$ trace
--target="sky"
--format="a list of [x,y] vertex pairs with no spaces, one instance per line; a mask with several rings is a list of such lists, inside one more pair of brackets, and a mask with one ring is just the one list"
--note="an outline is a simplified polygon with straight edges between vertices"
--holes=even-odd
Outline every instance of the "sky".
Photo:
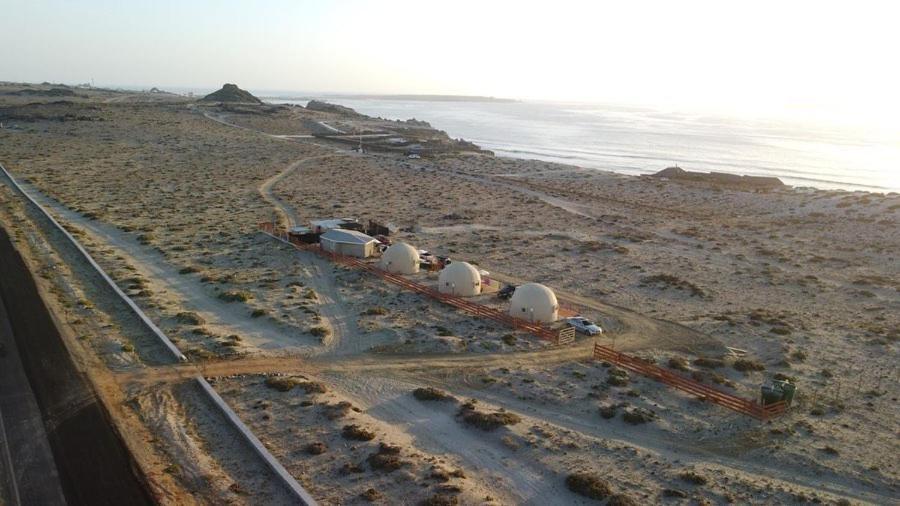
[[208,1],[0,0],[3,19],[0,35],[0,80],[78,83],[93,81],[98,85],[216,88],[229,81],[254,91],[280,90],[313,93],[408,93],[484,95],[510,98],[645,105],[765,117],[799,117],[900,133],[900,66],[896,65],[900,34],[894,25],[900,13],[890,2],[766,1],[746,2],[702,1],[468,1],[441,2],[415,1]]

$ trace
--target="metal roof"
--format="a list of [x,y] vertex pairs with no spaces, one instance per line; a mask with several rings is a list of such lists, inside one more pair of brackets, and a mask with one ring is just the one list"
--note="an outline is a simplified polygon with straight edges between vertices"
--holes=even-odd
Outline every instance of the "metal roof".
[[364,233],[352,230],[342,229],[332,229],[322,234],[321,239],[326,239],[331,241],[340,243],[365,244],[376,240],[376,239]]

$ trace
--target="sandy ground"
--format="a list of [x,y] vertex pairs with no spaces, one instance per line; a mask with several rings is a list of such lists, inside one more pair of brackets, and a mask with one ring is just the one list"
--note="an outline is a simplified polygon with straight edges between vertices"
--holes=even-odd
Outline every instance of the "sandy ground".
[[[381,503],[416,502],[438,494],[460,497],[463,503],[572,503],[589,500],[569,491],[564,478],[575,471],[594,472],[635,502],[780,503],[798,501],[892,503],[898,496],[897,338],[900,327],[900,196],[826,191],[753,193],[625,176],[541,162],[468,155],[412,160],[384,154],[359,155],[317,139],[272,137],[308,134],[310,121],[327,121],[342,128],[372,128],[300,109],[267,114],[214,110],[216,121],[184,102],[88,97],[63,106],[96,120],[22,120],[15,130],[0,130],[1,161],[31,186],[153,318],[217,381],[216,387],[294,475],[325,503],[355,503],[371,487]],[[607,331],[601,341],[664,365],[679,363],[683,373],[749,398],[774,374],[793,378],[800,387],[797,402],[787,415],[764,425],[630,374],[621,387],[609,383],[611,369],[588,359],[591,341],[583,338],[569,352],[553,350],[537,339],[477,320],[285,246],[254,232],[257,221],[303,222],[336,215],[398,224],[397,240],[479,265],[501,280],[543,282],[556,289],[563,304],[599,321]],[[101,331],[91,348],[135,390],[134,410],[154,433],[165,434],[163,450],[180,467],[172,475],[206,502],[250,501],[222,484],[247,488],[238,449],[212,448],[217,435],[182,390],[193,366],[159,369],[142,352],[121,352],[128,333],[109,326],[117,316],[81,309],[85,323]],[[482,410],[504,409],[521,417],[519,423],[486,433],[461,423],[458,409],[471,397]],[[272,391],[260,373],[302,374],[327,386],[324,394]],[[382,441],[400,447],[405,465],[385,474],[364,463]],[[713,366],[694,363],[698,357],[723,357],[726,346],[742,349],[763,370],[739,372],[732,356]],[[371,428],[378,436],[370,442],[348,443],[339,433],[348,420]],[[410,394],[419,386],[439,387],[457,398],[452,403],[422,403]],[[466,479],[430,479],[431,465],[462,470]],[[22,220],[21,205],[7,191],[4,221]],[[333,420],[322,413],[343,400],[357,409]],[[652,413],[646,423],[631,425],[624,413]],[[306,444],[325,442],[328,452],[310,457]],[[364,471],[341,474],[344,463],[357,464]]]

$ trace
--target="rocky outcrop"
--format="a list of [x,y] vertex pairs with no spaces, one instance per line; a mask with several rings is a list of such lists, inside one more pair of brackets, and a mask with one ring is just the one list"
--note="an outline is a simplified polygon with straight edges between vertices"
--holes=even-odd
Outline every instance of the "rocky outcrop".
[[318,100],[311,100],[306,107],[307,109],[315,111],[333,113],[349,116],[360,116],[357,112],[351,108]]
[[784,183],[778,177],[749,176],[717,172],[708,172],[708,173],[688,171],[676,166],[669,167],[651,176],[652,177],[665,178],[677,181],[691,181],[750,190],[769,190],[784,187]]
[[241,103],[247,103],[262,104],[261,100],[245,90],[240,89],[236,84],[224,84],[221,89],[206,96],[199,100],[202,102]]

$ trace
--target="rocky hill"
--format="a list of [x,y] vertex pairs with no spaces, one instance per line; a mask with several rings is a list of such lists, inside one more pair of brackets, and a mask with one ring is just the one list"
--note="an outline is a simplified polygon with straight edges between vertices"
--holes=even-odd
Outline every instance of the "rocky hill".
[[245,90],[240,89],[236,84],[224,84],[221,89],[202,98],[200,101],[207,102],[240,103],[249,103],[262,104],[261,100]]

